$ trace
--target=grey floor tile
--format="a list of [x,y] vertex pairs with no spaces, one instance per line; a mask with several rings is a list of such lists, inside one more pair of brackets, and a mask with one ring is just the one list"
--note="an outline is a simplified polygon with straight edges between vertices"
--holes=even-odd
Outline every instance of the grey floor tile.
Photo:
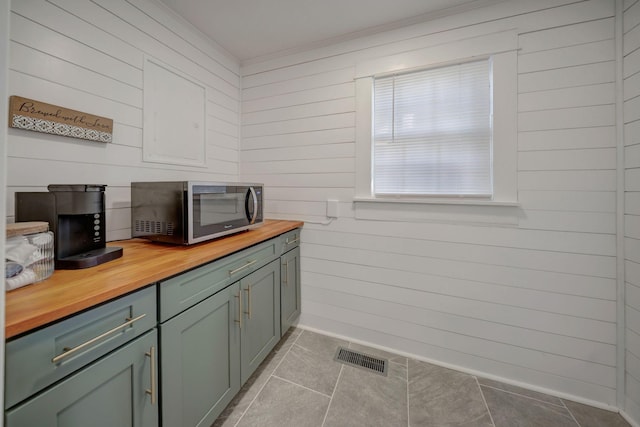
[[409,384],[408,388],[409,408],[409,422],[412,427],[425,426],[474,426],[493,427],[490,416],[488,412],[475,377],[470,375],[422,362],[409,359],[408,365],[409,371]]
[[387,376],[369,372],[359,368],[344,366],[330,405],[324,427],[376,427],[407,426],[407,376],[406,365],[398,363],[390,363]]
[[289,350],[290,350],[301,334],[303,330],[291,328],[282,338],[269,355],[262,364],[258,369],[268,370],[271,374],[280,363]]
[[256,396],[269,379],[275,367],[269,367],[273,359],[273,352],[249,378],[226,408],[223,411],[213,425],[213,427],[225,427],[235,425],[242,415],[247,409]]
[[230,410],[228,414],[226,408],[220,416],[219,416],[211,427],[233,427],[237,422],[240,418],[244,412],[244,410],[238,410],[235,412]]
[[336,351],[339,346],[347,346],[348,342],[308,331],[303,331],[284,358],[276,370],[274,375],[319,392],[328,396],[332,394],[337,380],[341,365],[333,360]]
[[234,426],[262,388],[290,348],[301,333],[300,329],[291,328],[285,335],[270,354],[265,359],[242,387],[238,393],[221,414],[213,425],[213,427],[223,427]]
[[296,345],[300,346],[332,359],[335,355],[338,346],[348,346],[349,342],[344,340],[320,334],[307,330],[303,330],[296,341]]
[[630,425],[620,414],[593,407],[574,402],[573,401],[563,400],[569,410],[573,415],[580,425],[582,427],[630,427]]
[[[502,383],[469,375],[387,352],[299,329],[291,328],[215,422],[214,427],[269,427],[273,426],[320,427],[325,419],[325,427],[394,427],[451,426],[485,427],[548,427],[631,427],[619,414]],[[342,346],[374,356],[389,359],[389,376],[385,377],[333,361],[338,346]]]
[[329,402],[328,397],[272,376],[265,386],[237,424],[238,427],[321,427]]
[[488,387],[483,385],[481,388],[494,421],[496,427],[578,427],[578,425],[565,407],[547,403],[534,399]]
[[480,384],[506,391],[518,394],[545,402],[561,406],[563,406],[561,399],[556,397],[534,391],[492,380],[484,378],[478,377],[478,381]]
[[295,327],[291,327],[286,331],[284,335],[276,346],[275,350],[283,348],[287,348],[291,346],[299,337],[303,330]]

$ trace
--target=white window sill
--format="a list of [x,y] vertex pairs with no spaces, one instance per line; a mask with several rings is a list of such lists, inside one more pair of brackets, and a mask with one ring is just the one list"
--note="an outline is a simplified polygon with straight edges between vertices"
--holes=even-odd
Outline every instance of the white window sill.
[[444,222],[448,223],[502,226],[517,226],[521,214],[520,203],[508,201],[495,201],[483,199],[474,199],[468,198],[464,199],[408,198],[354,197],[354,208],[355,218],[365,220],[411,222]]
[[445,199],[439,198],[409,198],[397,197],[356,197],[352,200],[356,203],[381,203],[404,204],[446,205],[459,205],[482,206],[494,206],[519,207],[520,203],[516,201],[498,201],[482,199],[462,198],[458,199],[450,198]]

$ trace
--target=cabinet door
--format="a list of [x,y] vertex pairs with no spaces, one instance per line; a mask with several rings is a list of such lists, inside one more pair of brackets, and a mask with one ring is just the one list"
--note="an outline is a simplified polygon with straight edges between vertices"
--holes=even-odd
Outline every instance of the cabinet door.
[[210,426],[239,390],[240,386],[239,348],[240,348],[239,312],[240,298],[239,285],[236,283],[208,298],[161,325],[162,422],[164,427],[173,427]]
[[280,339],[280,260],[275,260],[242,279],[240,283],[242,295],[243,320],[241,338],[241,383],[244,383],[273,348]]
[[5,376],[5,409],[12,407],[59,381],[155,327],[157,323],[156,306],[156,286],[149,287],[56,323],[6,343]]
[[300,248],[298,247],[282,255],[281,260],[281,336],[283,336],[289,328],[298,317],[300,313],[301,302],[300,285]]
[[96,427],[151,427],[158,426],[158,408],[155,398],[158,392],[155,388],[157,375],[155,371],[157,340],[156,329],[136,339],[43,392],[6,412],[6,427],[85,427],[89,426]]

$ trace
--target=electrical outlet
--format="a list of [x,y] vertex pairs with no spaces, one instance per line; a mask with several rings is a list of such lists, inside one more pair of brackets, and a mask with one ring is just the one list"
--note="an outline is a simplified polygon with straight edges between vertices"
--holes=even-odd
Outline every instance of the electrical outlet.
[[339,204],[338,200],[332,199],[328,199],[327,202],[326,216],[330,218],[338,218]]

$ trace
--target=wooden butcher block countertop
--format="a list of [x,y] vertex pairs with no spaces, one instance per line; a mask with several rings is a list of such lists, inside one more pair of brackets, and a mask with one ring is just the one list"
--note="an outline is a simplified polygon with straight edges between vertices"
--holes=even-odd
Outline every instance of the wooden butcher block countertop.
[[220,258],[302,226],[303,222],[296,221],[268,220],[261,227],[208,242],[187,246],[153,243],[143,239],[110,242],[107,246],[118,246],[124,248],[122,257],[91,268],[76,270],[56,270],[52,276],[44,281],[7,292],[6,301],[5,338],[8,339],[61,319],[185,271]]

